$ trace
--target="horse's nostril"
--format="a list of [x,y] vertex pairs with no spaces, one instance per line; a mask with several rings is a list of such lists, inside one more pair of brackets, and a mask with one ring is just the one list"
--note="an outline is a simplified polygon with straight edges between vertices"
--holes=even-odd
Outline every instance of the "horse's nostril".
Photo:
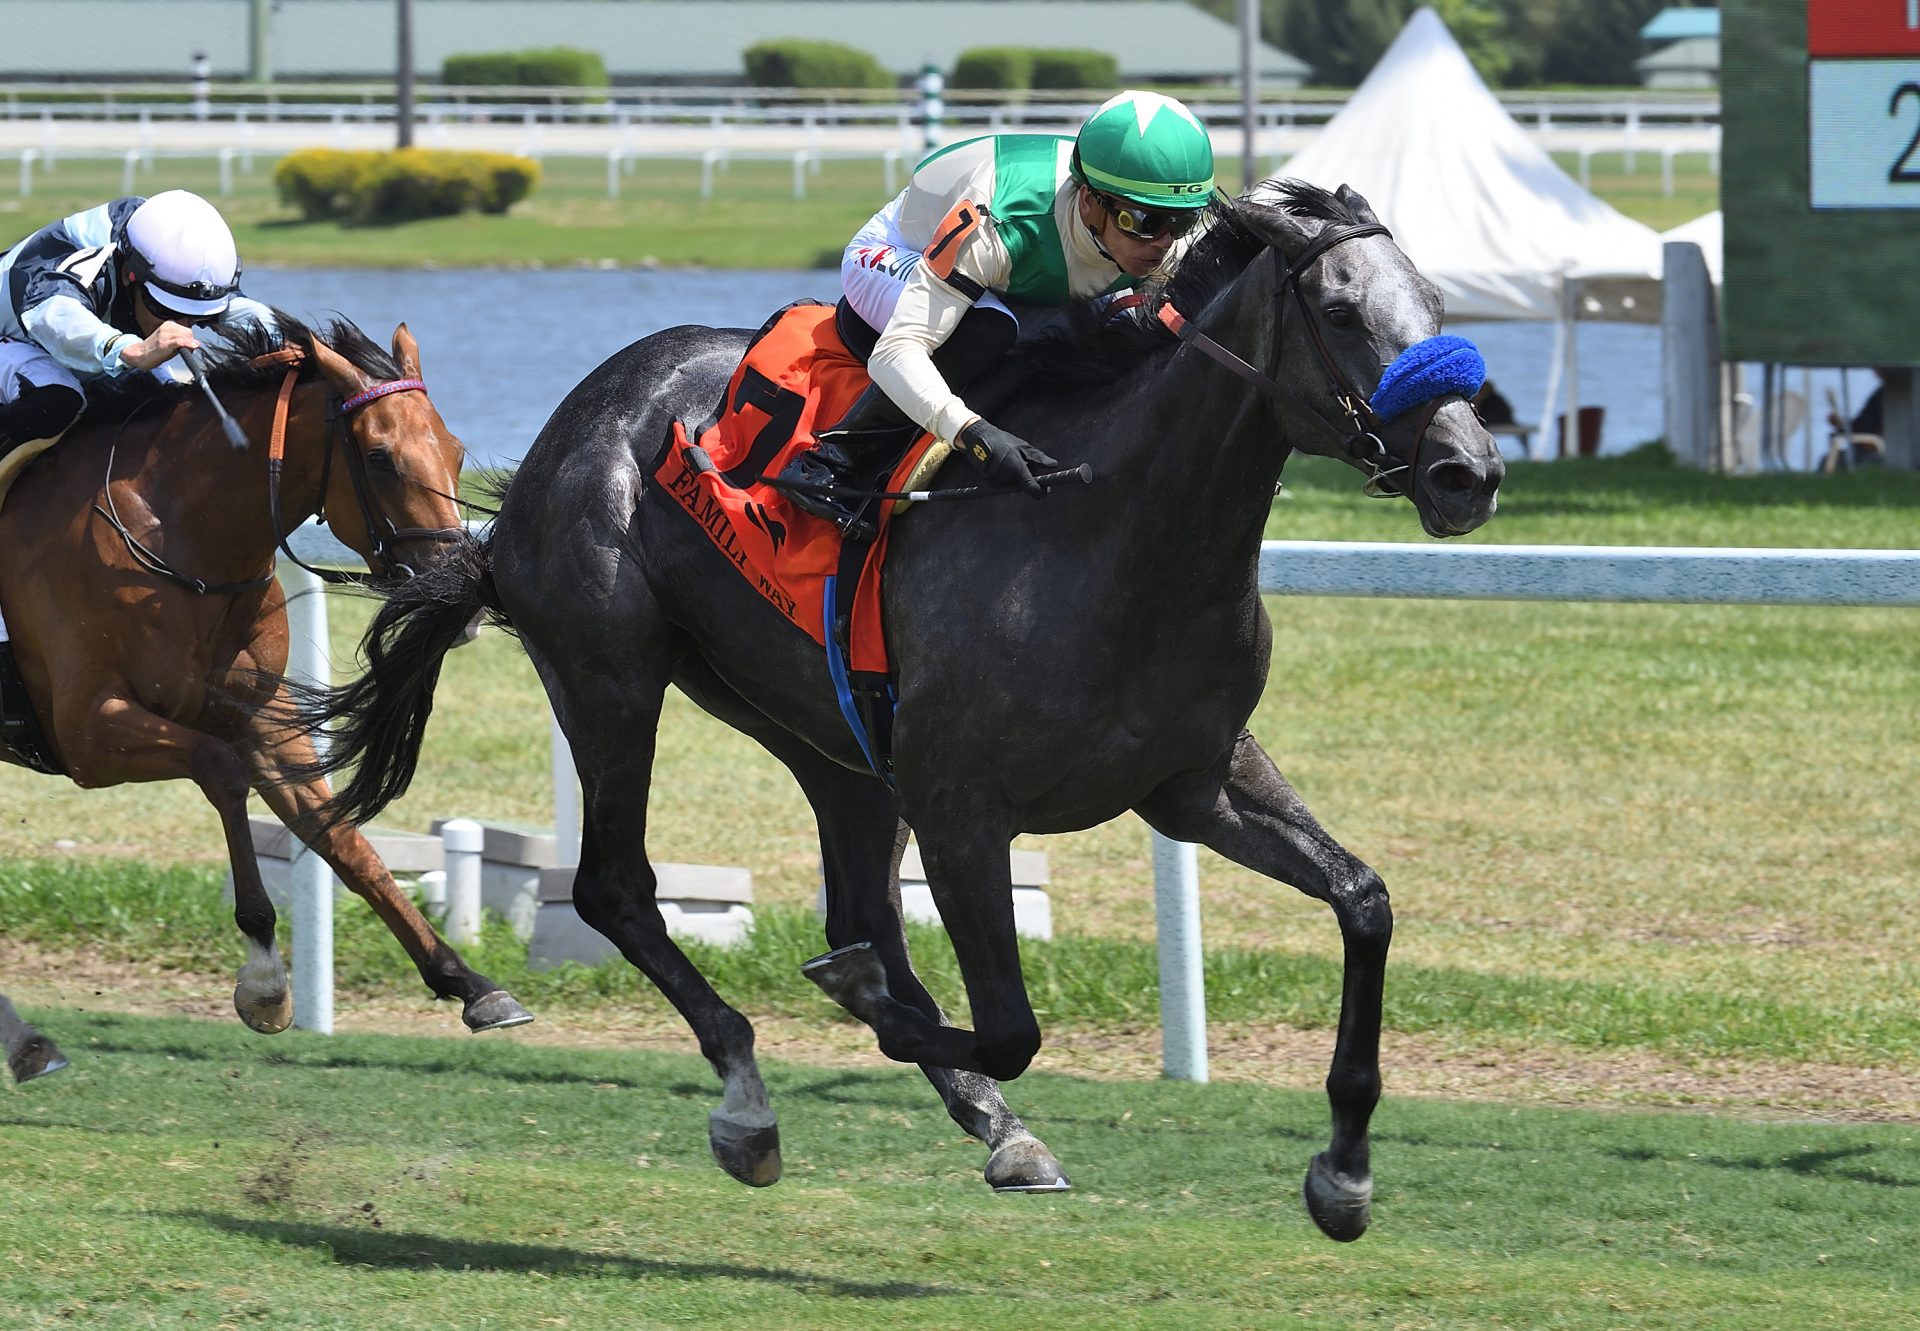
[[1481,475],[1477,470],[1464,464],[1455,462],[1437,463],[1428,470],[1427,483],[1432,490],[1453,495],[1471,494],[1480,487]]

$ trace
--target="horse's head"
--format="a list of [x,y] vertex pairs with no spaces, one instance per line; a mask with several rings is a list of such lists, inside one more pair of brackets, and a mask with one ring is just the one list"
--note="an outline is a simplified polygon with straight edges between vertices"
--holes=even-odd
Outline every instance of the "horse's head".
[[1440,537],[1463,534],[1482,525],[1494,513],[1505,468],[1496,444],[1470,407],[1462,360],[1478,366],[1478,354],[1457,339],[1438,341],[1444,308],[1439,290],[1416,270],[1362,197],[1347,186],[1332,194],[1289,180],[1260,187],[1236,207],[1236,214],[1270,249],[1273,261],[1254,260],[1266,274],[1280,349],[1276,381],[1317,419],[1289,433],[1292,447],[1341,459],[1369,474],[1368,493],[1410,497],[1428,534]]
[[390,378],[370,373],[316,335],[311,344],[316,363],[337,398],[344,431],[344,465],[331,473],[323,500],[328,524],[341,540],[363,556],[377,577],[407,577],[463,530],[457,496],[464,446],[450,431],[424,389],[417,343],[403,322],[393,335],[392,358],[400,373]]

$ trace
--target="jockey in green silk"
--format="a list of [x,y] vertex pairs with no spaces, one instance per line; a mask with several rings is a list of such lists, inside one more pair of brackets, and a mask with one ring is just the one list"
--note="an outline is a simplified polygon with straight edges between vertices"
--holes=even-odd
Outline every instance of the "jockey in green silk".
[[[1043,134],[1002,134],[967,140],[936,151],[920,163],[906,189],[871,218],[844,250],[839,327],[851,350],[866,355],[874,386],[836,427],[820,432],[818,446],[791,463],[780,479],[819,485],[846,484],[858,458],[912,423],[954,444],[994,483],[1042,494],[1033,472],[1059,465],[1040,450],[985,421],[958,393],[1011,348],[1019,326],[1005,299],[1054,307],[1107,295],[1153,273],[1200,218],[1215,191],[1212,144],[1203,125],[1182,103],[1159,94],[1127,90],[1099,107],[1072,137]],[[833,495],[794,490],[795,502],[854,531],[859,505]]]

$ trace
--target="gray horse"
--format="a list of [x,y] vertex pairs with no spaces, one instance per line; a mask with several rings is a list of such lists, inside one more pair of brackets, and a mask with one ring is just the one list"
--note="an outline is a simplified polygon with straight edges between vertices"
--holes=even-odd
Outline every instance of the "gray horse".
[[[723,1001],[665,932],[644,842],[656,725],[669,684],[762,744],[792,771],[816,812],[825,866],[830,953],[805,967],[811,979],[873,1028],[886,1055],[923,1066],[958,1125],[988,1146],[987,1181],[1009,1191],[1067,1187],[1058,1162],[1008,1108],[995,1081],[1019,1076],[1042,1041],[1021,977],[1007,849],[1015,834],[1084,830],[1131,809],[1167,836],[1200,844],[1331,905],[1344,940],[1347,973],[1330,1075],[1333,1139],[1306,1175],[1308,1211],[1330,1237],[1356,1239],[1370,1222],[1369,1120],[1379,1094],[1378,1043],[1391,914],[1382,879],[1326,834],[1244,725],[1267,683],[1271,629],[1257,588],[1257,551],[1282,465],[1293,449],[1347,458],[1379,493],[1407,495],[1432,536],[1470,532],[1491,516],[1504,467],[1465,399],[1449,393],[1383,426],[1364,403],[1400,352],[1439,333],[1442,303],[1357,195],[1285,182],[1225,208],[1137,319],[1068,339],[998,420],[1071,466],[1091,464],[1091,486],[915,510],[894,535],[883,595],[897,686],[892,787],[873,774],[843,720],[820,648],[786,624],[652,477],[674,420],[710,414],[748,341],[745,331],[682,326],[645,338],[600,365],[558,407],[508,487],[493,534],[387,595],[367,638],[368,673],[308,712],[311,725],[337,722],[329,771],[359,765],[331,812],[364,821],[407,785],[443,654],[483,608],[521,636],[572,746],[586,796],[575,906],[680,1009],[725,1087],[709,1131],[717,1162],[747,1184],[771,1184],[781,1171],[776,1122],[756,1064],[750,1022]],[[910,826],[965,979],[975,1029],[951,1027],[910,966],[900,920],[897,873]],[[1180,343],[1165,335],[1162,301],[1190,319]]]

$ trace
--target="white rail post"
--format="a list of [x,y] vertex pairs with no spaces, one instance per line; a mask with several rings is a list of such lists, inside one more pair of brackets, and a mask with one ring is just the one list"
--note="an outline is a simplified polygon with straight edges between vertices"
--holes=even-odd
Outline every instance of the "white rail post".
[[136,169],[141,162],[141,149],[136,148],[125,150],[122,183],[122,195],[130,195],[134,194]]
[[[334,1016],[333,965],[333,923],[334,877],[331,869],[320,857],[301,844],[296,846],[290,869],[293,899],[293,945],[294,1025],[326,1035],[332,1033]],[[283,563],[278,572],[286,588],[289,625],[288,677],[299,682],[322,687],[329,685],[328,622],[323,581],[292,563]],[[324,749],[324,735],[315,735],[316,749]]]
[[444,929],[447,940],[457,946],[477,942],[480,930],[482,857],[484,846],[484,829],[479,822],[468,819],[453,819],[441,825],[444,859],[446,910]]
[[620,184],[621,166],[624,155],[623,148],[616,146],[607,150],[607,194],[609,199],[617,199],[620,194]]
[[32,165],[39,154],[35,149],[27,148],[21,152],[19,171],[19,194],[23,200],[31,196],[32,186]]
[[1163,1076],[1202,1083],[1208,1081],[1206,1021],[1196,849],[1192,844],[1173,841],[1156,832],[1152,835],[1163,1038]]
[[237,150],[230,146],[220,148],[218,153],[219,189],[222,196],[231,196],[234,190],[233,165]]
[[580,838],[580,785],[569,742],[555,716],[550,726],[555,848],[557,864],[576,866],[579,862]]

